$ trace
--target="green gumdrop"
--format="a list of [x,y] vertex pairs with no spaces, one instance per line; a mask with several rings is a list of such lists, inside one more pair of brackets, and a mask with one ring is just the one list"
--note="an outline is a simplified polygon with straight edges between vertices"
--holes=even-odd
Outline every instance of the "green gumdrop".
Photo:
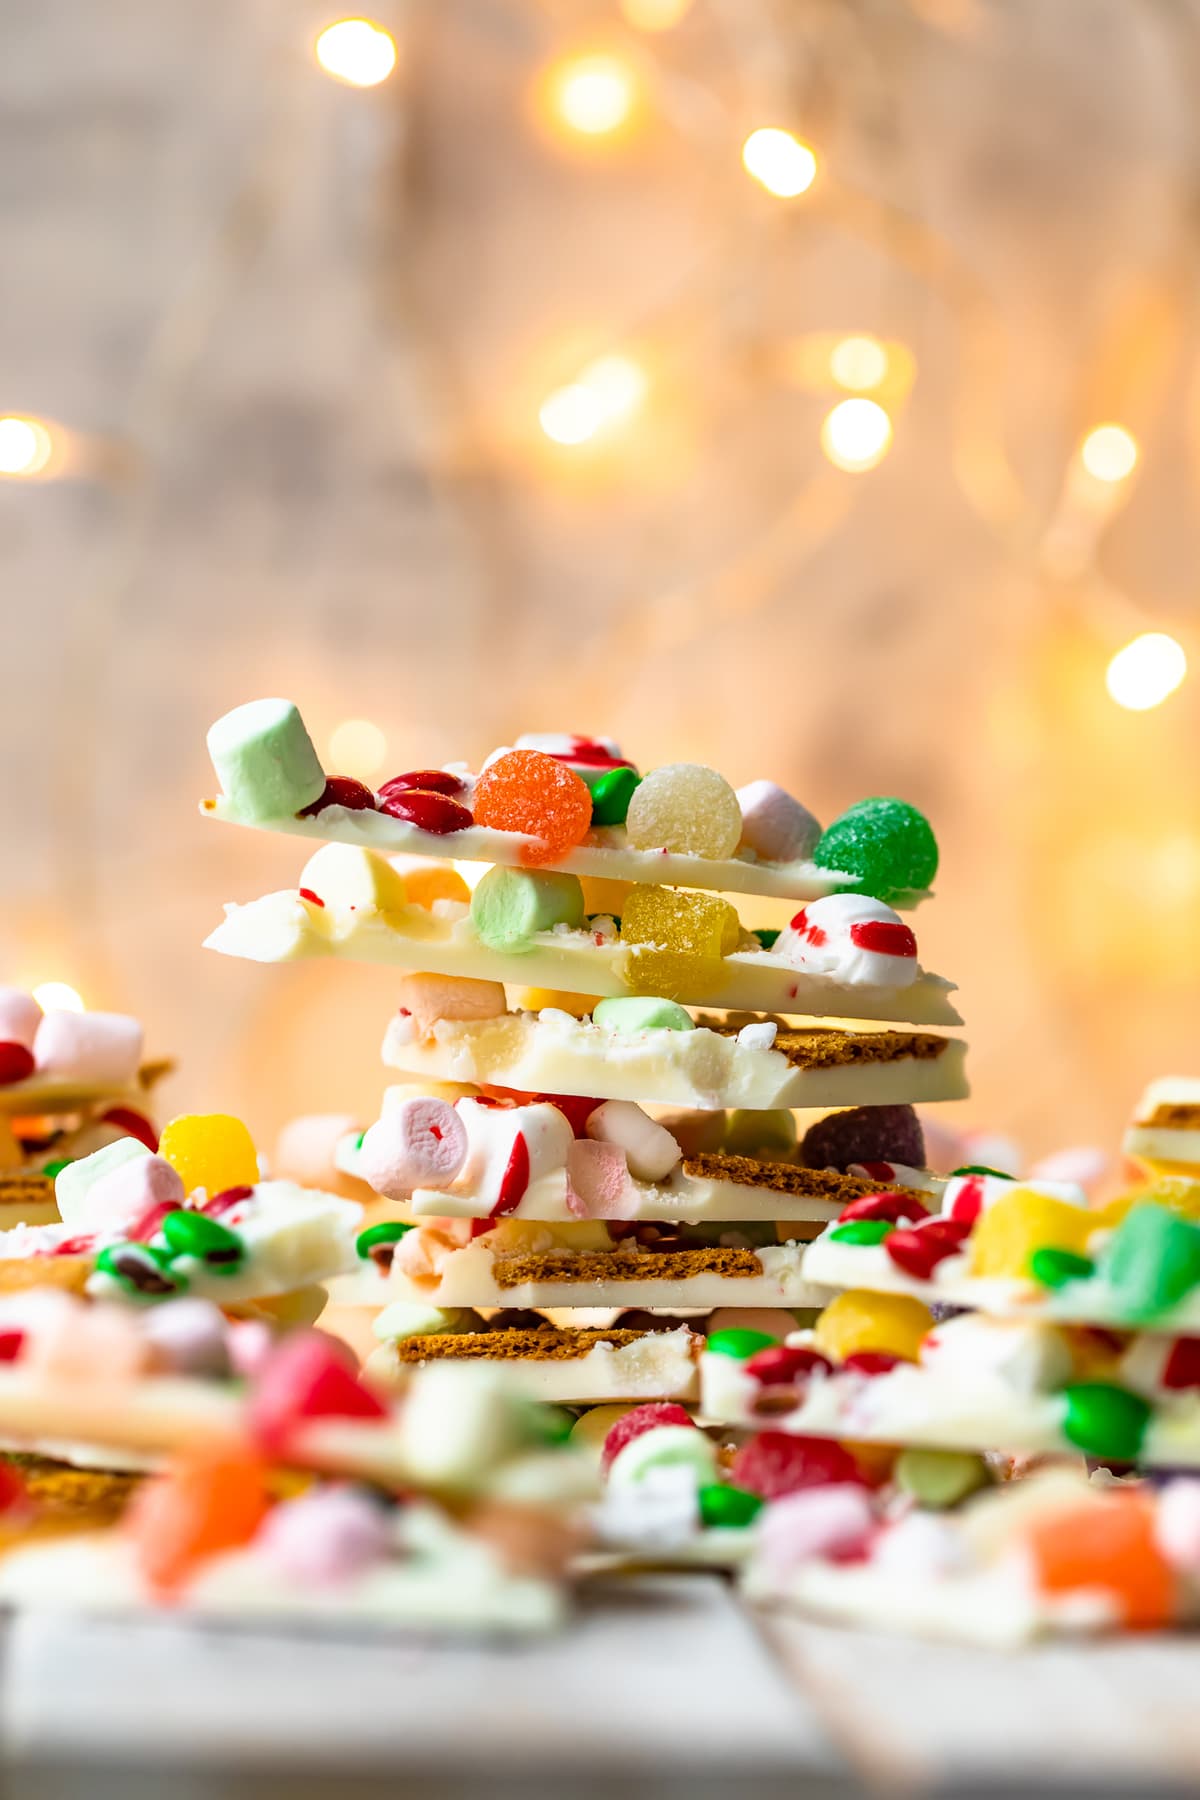
[[1103,1271],[1121,1313],[1132,1321],[1150,1321],[1174,1308],[1200,1281],[1200,1229],[1163,1207],[1148,1204],[1134,1207],[1114,1233],[1103,1259]]
[[474,890],[469,913],[480,940],[491,949],[519,953],[531,950],[533,936],[560,923],[578,929],[584,922],[583,892],[578,878],[568,874],[495,866],[488,870]]
[[409,1224],[398,1221],[386,1221],[367,1228],[360,1233],[356,1240],[356,1248],[359,1258],[365,1260],[371,1257],[373,1250],[379,1246],[397,1243],[408,1231],[414,1228]]
[[1064,1391],[1065,1410],[1062,1428],[1066,1439],[1090,1457],[1123,1462],[1137,1461],[1152,1407],[1142,1396],[1120,1387],[1104,1383],[1081,1383],[1068,1386]]
[[734,1109],[729,1116],[723,1148],[726,1153],[760,1158],[768,1160],[788,1155],[796,1149],[797,1129],[794,1115],[785,1109]]
[[893,1222],[882,1220],[858,1219],[835,1227],[828,1233],[830,1241],[855,1245],[877,1245],[898,1227]]
[[938,845],[928,821],[916,808],[897,798],[876,797],[857,803],[825,829],[816,846],[813,857],[818,867],[860,877],[852,891],[871,895],[887,903],[911,891],[925,891],[932,882],[938,867]]
[[773,1346],[779,1341],[766,1333],[747,1328],[727,1328],[716,1331],[707,1337],[705,1348],[708,1352],[724,1355],[739,1360],[747,1360],[759,1351]]
[[1029,1260],[1029,1268],[1034,1279],[1044,1287],[1058,1289],[1077,1279],[1083,1279],[1093,1274],[1095,1265],[1089,1258],[1070,1251],[1047,1247],[1034,1250]]
[[640,776],[631,768],[622,766],[604,771],[590,785],[592,800],[592,824],[597,827],[624,824],[633,793],[640,784]]
[[601,1000],[593,1009],[593,1022],[604,1029],[631,1034],[646,1030],[660,1029],[690,1031],[696,1028],[690,1014],[674,1001],[658,997],[618,997]]
[[698,1501],[701,1521],[704,1526],[713,1528],[744,1527],[755,1519],[765,1503],[761,1497],[746,1490],[725,1483],[712,1483],[699,1488]]
[[245,1259],[245,1244],[239,1234],[196,1210],[178,1209],[167,1214],[162,1222],[161,1229],[172,1257],[189,1256],[203,1261],[217,1273],[235,1273]]
[[911,1448],[903,1450],[893,1466],[893,1477],[901,1489],[923,1506],[937,1510],[952,1507],[988,1483],[989,1477],[985,1460],[977,1454],[965,1452]]

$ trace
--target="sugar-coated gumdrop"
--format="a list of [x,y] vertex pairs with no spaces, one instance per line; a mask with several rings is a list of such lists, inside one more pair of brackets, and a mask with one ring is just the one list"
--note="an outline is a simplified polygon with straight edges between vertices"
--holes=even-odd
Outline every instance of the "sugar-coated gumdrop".
[[716,1443],[689,1421],[687,1425],[662,1423],[652,1430],[644,1431],[628,1440],[607,1466],[608,1481],[614,1489],[629,1490],[657,1480],[664,1470],[683,1471],[698,1487],[716,1479],[718,1468]]
[[606,1472],[620,1451],[642,1433],[664,1426],[692,1427],[694,1423],[687,1411],[676,1402],[654,1402],[624,1410],[619,1418],[613,1423],[605,1436],[601,1453],[601,1467]]
[[862,1473],[851,1453],[833,1439],[803,1438],[780,1432],[768,1431],[753,1437],[737,1451],[730,1470],[731,1478],[736,1485],[771,1501],[804,1489],[838,1483],[863,1483]]
[[270,1506],[263,1460],[248,1451],[187,1451],[160,1476],[147,1483],[134,1498],[127,1513],[125,1527],[133,1541],[135,1558],[146,1580],[156,1589],[167,1591],[179,1587],[203,1560],[249,1542],[255,1535]]
[[817,1347],[836,1362],[844,1362],[849,1355],[866,1351],[884,1351],[912,1361],[918,1360],[921,1341],[934,1324],[933,1315],[923,1303],[912,1296],[879,1294],[860,1290],[849,1290],[835,1297],[817,1318],[812,1338]]
[[820,867],[860,877],[857,889],[889,903],[910,892],[928,889],[938,868],[938,845],[929,823],[917,809],[900,799],[877,797],[858,802],[827,827],[817,842],[812,858]]
[[736,948],[741,930],[734,907],[714,895],[674,891],[653,885],[635,887],[627,899],[621,927],[622,941],[630,948],[625,963],[625,981],[636,993],[673,999],[685,997],[690,990],[707,988],[720,977],[723,959]]
[[974,1276],[1031,1277],[1031,1255],[1040,1248],[1051,1248],[1083,1254],[1097,1223],[1095,1215],[1085,1209],[1018,1185],[983,1212],[975,1226],[970,1242],[970,1272]]
[[1153,1506],[1142,1494],[1109,1494],[1033,1516],[1028,1525],[1025,1541],[1039,1587],[1043,1593],[1059,1595],[1080,1591],[1101,1592],[1113,1596],[1122,1623],[1129,1628],[1154,1628],[1168,1623],[1174,1613],[1174,1576],[1155,1538]]
[[298,1331],[281,1341],[259,1370],[249,1408],[251,1425],[259,1442],[273,1454],[283,1448],[292,1430],[303,1421],[321,1417],[351,1417],[370,1420],[386,1417],[387,1409],[377,1396],[360,1381],[354,1371],[352,1354],[330,1337],[316,1331]]
[[796,1121],[791,1111],[784,1109],[735,1109],[729,1114],[723,1148],[727,1154],[745,1156],[766,1161],[790,1160],[795,1152],[797,1140]]
[[830,1114],[810,1127],[800,1142],[799,1161],[807,1168],[847,1170],[851,1163],[891,1162],[921,1169],[925,1160],[925,1146],[921,1123],[912,1106],[905,1103],[854,1108]]
[[1103,1257],[1103,1273],[1123,1315],[1133,1321],[1149,1321],[1175,1306],[1200,1283],[1200,1228],[1164,1207],[1155,1205],[1136,1205],[1114,1232]]
[[244,817],[255,820],[285,818],[301,811],[321,796],[326,780],[310,738],[294,703],[280,699],[262,699],[239,706],[217,721],[206,736],[210,756],[225,794]]
[[163,1127],[158,1154],[176,1169],[189,1195],[201,1187],[211,1196],[235,1187],[253,1187],[259,1180],[258,1159],[250,1133],[242,1121],[230,1115],[182,1115]]
[[475,823],[486,828],[519,833],[541,841],[524,847],[521,860],[531,866],[548,864],[580,844],[592,824],[592,797],[583,780],[558,759],[533,750],[513,750],[497,758],[480,774],[474,794]]
[[716,771],[700,764],[667,764],[648,773],[630,799],[626,820],[629,844],[638,849],[657,850],[720,860],[734,855],[742,835],[742,814],[735,789]]
[[533,936],[561,924],[577,929],[584,921],[582,890],[577,876],[496,865],[489,869],[476,886],[471,899],[471,920],[482,943],[498,951],[521,953],[532,949]]

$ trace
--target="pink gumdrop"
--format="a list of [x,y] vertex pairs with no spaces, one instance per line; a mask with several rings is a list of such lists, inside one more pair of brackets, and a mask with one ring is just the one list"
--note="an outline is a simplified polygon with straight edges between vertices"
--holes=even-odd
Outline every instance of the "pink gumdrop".
[[872,1532],[874,1520],[871,1500],[862,1485],[843,1483],[800,1490],[766,1506],[758,1523],[758,1551],[762,1564],[775,1576],[784,1577],[807,1560],[852,1552],[864,1545]]
[[109,1227],[118,1227],[154,1209],[183,1207],[185,1197],[184,1183],[174,1167],[163,1158],[152,1155],[138,1158],[120,1165],[94,1183],[85,1193],[73,1221],[85,1230],[99,1230]]
[[567,1208],[576,1219],[623,1219],[635,1216],[637,1200],[629,1180],[625,1153],[616,1145],[589,1140],[574,1140],[567,1153]]
[[387,1417],[387,1407],[357,1378],[353,1356],[346,1346],[318,1331],[297,1331],[282,1340],[264,1360],[259,1369],[249,1407],[249,1422],[256,1438],[268,1453],[280,1453],[294,1429],[307,1420],[332,1417],[380,1420]]
[[415,1188],[444,1188],[452,1182],[466,1161],[468,1146],[467,1131],[455,1110],[442,1099],[423,1096],[411,1098],[388,1110],[365,1134],[360,1153],[360,1172],[374,1190],[388,1198],[397,1200],[407,1198]]
[[318,1489],[275,1507],[259,1534],[258,1546],[282,1574],[300,1582],[333,1585],[348,1581],[385,1555],[390,1541],[385,1507],[358,1489],[340,1486],[327,1489]]
[[138,1021],[120,1014],[82,1013],[58,1010],[45,1013],[39,1025],[33,1047],[38,1072],[121,1087],[135,1080],[142,1055],[143,1033]]
[[17,987],[0,987],[0,1042],[17,1044],[31,1050],[43,1015],[40,1005],[31,994]]

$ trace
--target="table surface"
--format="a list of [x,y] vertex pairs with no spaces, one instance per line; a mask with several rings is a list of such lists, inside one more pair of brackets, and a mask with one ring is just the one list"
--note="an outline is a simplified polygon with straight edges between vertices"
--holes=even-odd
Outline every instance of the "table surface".
[[591,1586],[567,1632],[524,1644],[364,1639],[192,1627],[166,1619],[135,1623],[20,1617],[7,1630],[0,1721],[8,1765],[19,1768],[21,1800],[138,1800],[170,1791],[173,1800],[312,1795],[418,1792],[423,1800],[520,1795],[526,1800],[597,1800],[608,1795],[783,1800],[889,1789],[1000,1796],[1046,1792],[1143,1795],[1195,1785],[1200,1769],[1200,1642],[1177,1637],[1044,1646],[1019,1654],[972,1651],[822,1626],[790,1616],[752,1614],[719,1576],[662,1574],[607,1578]]

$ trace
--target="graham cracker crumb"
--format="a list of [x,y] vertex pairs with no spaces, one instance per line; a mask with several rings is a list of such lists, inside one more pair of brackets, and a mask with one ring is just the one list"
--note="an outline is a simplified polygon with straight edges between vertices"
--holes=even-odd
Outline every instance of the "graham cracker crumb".
[[1144,1128],[1158,1128],[1193,1129],[1200,1128],[1200,1103],[1181,1103],[1163,1103],[1157,1106],[1149,1119],[1137,1122]]
[[52,1201],[54,1196],[54,1183],[52,1179],[43,1175],[14,1175],[0,1178],[0,1207],[17,1209],[34,1205],[43,1206]]
[[[711,1152],[683,1158],[682,1167],[685,1174],[698,1179],[728,1182],[772,1191],[793,1197],[827,1201],[840,1207],[855,1199],[881,1191],[879,1183],[830,1170],[812,1170],[795,1164],[772,1162],[721,1152]],[[917,1190],[898,1187],[889,1191],[912,1194],[927,1201]]]
[[656,1252],[621,1250],[582,1252],[559,1251],[495,1258],[493,1264],[494,1279],[500,1288],[514,1288],[530,1283],[589,1283],[651,1281],[682,1281],[705,1274],[749,1279],[763,1274],[761,1261],[753,1251],[738,1248],[708,1247]]
[[120,1516],[132,1492],[143,1477],[133,1473],[79,1468],[42,1457],[10,1455],[3,1458],[18,1468],[30,1496],[39,1507],[60,1517],[87,1518],[99,1523],[112,1522]]
[[[893,1031],[856,1032],[830,1027],[797,1027],[779,1024],[773,1048],[783,1054],[791,1066],[798,1069],[813,1070],[878,1063],[889,1063],[905,1059],[933,1061],[943,1053],[949,1040],[929,1033]],[[736,1037],[740,1023],[700,1017],[698,1023],[726,1037]]]
[[632,1329],[564,1328],[544,1326],[540,1328],[466,1333],[451,1333],[420,1335],[397,1340],[394,1345],[397,1358],[401,1363],[417,1363],[429,1360],[535,1360],[566,1361],[584,1357],[600,1343],[619,1349],[656,1334]]

